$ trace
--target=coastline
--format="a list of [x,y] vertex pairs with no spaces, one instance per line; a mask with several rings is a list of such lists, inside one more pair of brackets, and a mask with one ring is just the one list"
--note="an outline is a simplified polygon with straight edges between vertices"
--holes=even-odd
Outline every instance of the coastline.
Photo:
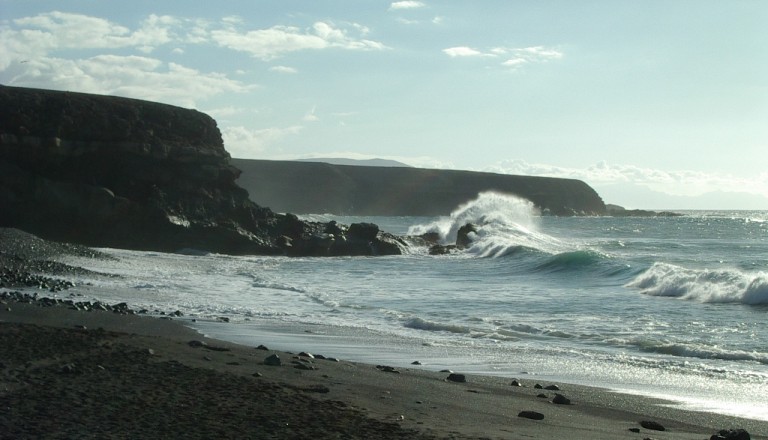
[[[668,407],[660,400],[576,385],[558,384],[558,391],[536,389],[533,381],[522,379],[520,387],[511,386],[511,378],[468,374],[464,383],[445,380],[449,374],[421,367],[389,369],[366,363],[312,359],[281,351],[265,350],[207,338],[176,320],[100,311],[75,311],[61,305],[49,307],[6,300],[0,307],[0,335],[16,343],[0,345],[1,368],[0,393],[4,401],[27,402],[0,416],[0,431],[13,438],[59,438],[77,433],[85,438],[104,437],[106,425],[112,426],[109,436],[142,432],[150,437],[202,438],[207,437],[302,438],[308,436],[319,438],[551,438],[599,439],[632,438],[705,439],[723,429],[744,428],[754,438],[768,438],[768,423]],[[134,392],[123,376],[110,372],[137,369],[144,381],[155,383],[157,388]],[[140,404],[142,417],[107,422],[99,411],[108,406],[114,414],[135,411]],[[643,421],[654,421],[667,429],[662,433],[639,425]],[[264,365],[265,358],[276,353],[282,361],[282,366]],[[190,399],[183,404],[169,413],[168,399]],[[517,416],[525,410],[544,415],[541,421]],[[572,401],[570,405],[552,403],[557,393]],[[45,396],[45,402],[36,402],[23,396]],[[192,347],[189,341],[203,341],[208,347]],[[20,341],[32,341],[33,347],[24,347]],[[84,383],[102,385],[83,389]],[[274,341],[259,341],[268,348]],[[185,374],[168,374],[176,368]],[[187,389],[191,379],[195,389]]]

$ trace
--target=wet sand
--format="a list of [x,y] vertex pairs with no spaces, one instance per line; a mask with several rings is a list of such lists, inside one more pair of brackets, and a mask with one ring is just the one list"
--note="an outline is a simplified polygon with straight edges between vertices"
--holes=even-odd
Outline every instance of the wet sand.
[[[258,341],[266,347],[245,346],[209,339],[173,320],[102,311],[77,311],[65,305],[41,306],[38,301],[22,303],[7,299],[0,306],[0,439],[89,438],[361,438],[619,439],[707,439],[722,429],[745,428],[753,438],[768,438],[768,423],[664,407],[661,401],[575,385],[557,384],[559,390],[538,389],[531,380],[514,387],[510,378],[466,375],[464,383],[447,380],[449,373],[416,368],[395,368],[308,356],[271,350],[270,341]],[[264,364],[272,354],[280,357],[280,366]],[[559,394],[571,404],[553,403]],[[664,432],[644,422],[655,422]],[[533,419],[518,416],[527,411]]]

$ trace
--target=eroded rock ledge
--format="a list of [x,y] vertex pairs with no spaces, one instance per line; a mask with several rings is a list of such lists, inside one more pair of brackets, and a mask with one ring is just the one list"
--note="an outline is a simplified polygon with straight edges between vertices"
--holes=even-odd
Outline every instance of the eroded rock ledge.
[[15,227],[52,240],[85,244],[89,246],[168,251],[190,248],[228,254],[313,255],[371,255],[400,253],[404,242],[372,225],[345,226],[300,221],[296,216],[278,214],[249,200],[248,193],[234,182],[241,172],[231,165],[216,122],[207,115],[196,111],[152,102],[116,97],[67,92],[0,86],[0,227]]

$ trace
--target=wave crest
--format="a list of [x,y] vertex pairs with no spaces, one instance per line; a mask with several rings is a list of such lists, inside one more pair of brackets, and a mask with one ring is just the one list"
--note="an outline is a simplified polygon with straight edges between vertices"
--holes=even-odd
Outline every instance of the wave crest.
[[768,274],[763,272],[753,273],[747,273],[733,269],[720,270],[716,271],[705,269],[700,270],[683,268],[678,266],[662,263],[655,264],[630,282],[627,287],[640,289],[642,293],[647,295],[672,297],[709,303],[740,303],[752,305],[768,304]]
[[538,231],[538,211],[531,201],[519,197],[493,192],[483,192],[475,199],[459,207],[449,215],[427,224],[413,226],[408,230],[408,235],[438,234],[440,244],[452,244],[456,242],[459,229],[469,223],[477,225],[477,231],[469,233],[473,243],[467,251],[482,257],[498,257],[515,253],[524,247],[552,254],[563,251],[565,247],[559,240]]

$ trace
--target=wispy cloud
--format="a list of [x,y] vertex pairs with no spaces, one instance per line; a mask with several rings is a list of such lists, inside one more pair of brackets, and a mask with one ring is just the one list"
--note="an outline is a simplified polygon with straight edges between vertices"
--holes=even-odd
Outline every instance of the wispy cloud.
[[422,8],[426,6],[425,2],[409,0],[405,0],[403,1],[397,1],[390,4],[389,10],[396,10],[415,9]]
[[211,32],[211,38],[219,45],[233,50],[248,53],[256,58],[264,60],[270,60],[292,52],[307,50],[317,50],[333,48],[348,50],[382,50],[387,48],[383,43],[363,38],[359,35],[367,33],[367,28],[353,24],[346,28],[337,27],[330,23],[322,22],[316,22],[311,28],[306,29],[290,26],[275,26],[270,28],[246,31],[242,31],[232,28],[215,30]]
[[519,48],[495,47],[487,50],[483,50],[467,46],[457,46],[443,49],[443,53],[453,58],[470,57],[485,57],[501,59],[499,64],[505,67],[516,68],[529,63],[540,63],[563,58],[564,54],[560,51],[554,48],[549,48],[542,46],[538,46]]
[[252,158],[263,157],[263,153],[268,150],[274,148],[274,144],[282,140],[287,137],[297,134],[304,128],[300,126],[276,127],[261,129],[251,129],[241,126],[230,126],[222,129],[222,135],[225,147],[232,157],[243,158]]
[[303,119],[304,121],[311,122],[316,122],[320,120],[320,119],[316,114],[316,106],[313,106],[311,110],[304,115]]
[[487,56],[496,56],[492,54],[485,53],[467,46],[457,46],[459,47],[454,47],[443,49],[443,52],[447,55],[451,57],[464,57]]
[[270,71],[287,74],[294,74],[298,73],[298,70],[294,68],[286,66],[278,65],[279,66],[274,66],[269,69]]
[[695,196],[715,191],[732,192],[744,192],[762,195],[768,197],[768,172],[753,176],[735,176],[728,174],[686,170],[677,170],[669,171],[640,167],[632,165],[611,164],[603,160],[586,168],[571,168],[545,164],[529,163],[523,160],[508,160],[484,170],[497,173],[569,178],[584,180],[592,185],[629,184],[644,186],[650,189],[668,194],[684,196]]

